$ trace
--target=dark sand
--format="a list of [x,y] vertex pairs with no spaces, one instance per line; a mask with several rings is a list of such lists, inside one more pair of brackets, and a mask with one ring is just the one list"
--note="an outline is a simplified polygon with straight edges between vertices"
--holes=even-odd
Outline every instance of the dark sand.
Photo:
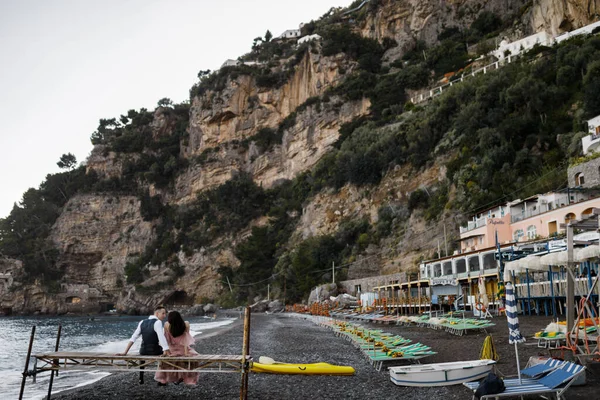
[[[432,388],[410,388],[396,386],[391,382],[387,370],[378,373],[370,364],[362,353],[349,342],[335,336],[331,330],[317,325],[302,317],[288,314],[253,314],[251,324],[250,350],[255,360],[260,356],[268,356],[278,361],[294,363],[325,362],[341,365],[350,365],[356,369],[356,375],[348,377],[251,374],[249,380],[249,399],[387,399],[393,398],[410,399],[471,399],[472,394],[462,385]],[[52,396],[63,400],[84,399],[239,399],[240,379],[239,374],[211,373],[202,374],[198,386],[170,385],[159,388],[152,378],[152,373],[147,373],[145,385],[138,385],[136,373],[117,373],[88,386]],[[471,332],[461,337],[425,328],[367,324],[431,346],[438,354],[421,360],[423,364],[478,359],[486,333],[481,332]],[[196,350],[203,354],[241,354],[243,329],[241,318],[218,334],[197,341]],[[508,344],[508,334],[506,318],[496,316],[493,320],[497,325],[488,330],[493,336],[500,358],[497,370],[506,375],[514,375],[517,371],[513,345]],[[600,387],[600,369],[596,364],[587,370],[587,385],[568,389],[567,396],[569,400],[598,398]],[[551,318],[520,316],[521,332],[528,338],[551,322]],[[548,350],[537,348],[537,341],[531,339],[518,346],[522,369],[531,355],[548,355]]]

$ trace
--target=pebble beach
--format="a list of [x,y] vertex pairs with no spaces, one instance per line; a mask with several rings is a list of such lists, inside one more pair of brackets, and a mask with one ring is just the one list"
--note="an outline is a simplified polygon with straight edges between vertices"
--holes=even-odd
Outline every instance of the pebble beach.
[[[259,356],[267,356],[281,362],[298,363],[326,362],[339,365],[349,365],[356,369],[355,376],[317,376],[249,374],[249,399],[364,399],[371,398],[388,399],[392,398],[411,399],[471,399],[472,393],[461,385],[424,388],[413,388],[396,386],[389,380],[389,373],[385,368],[380,372],[376,371],[361,351],[326,327],[318,325],[304,315],[282,313],[270,315],[259,313],[251,315],[250,353],[256,361]],[[153,373],[147,373],[145,385],[138,385],[138,373],[115,373],[90,385],[53,395],[53,399],[69,400],[82,399],[112,400],[121,399],[239,399],[240,379],[239,374],[217,373],[203,373],[197,386],[171,385],[159,387],[153,379]],[[513,377],[517,371],[514,346],[508,343],[508,329],[505,317],[496,317],[492,320],[496,325],[483,332],[472,332],[460,337],[447,332],[412,326],[364,324],[369,327],[381,329],[430,346],[437,354],[421,360],[421,363],[436,363],[478,359],[486,334],[492,334],[500,359],[497,365],[498,373]],[[202,354],[242,354],[243,319],[239,319],[216,334],[196,337],[195,349]],[[548,350],[537,347],[537,341],[531,339],[534,333],[543,329],[552,319],[548,317],[520,316],[521,331],[529,340],[519,346],[519,358],[523,369],[530,356],[549,355]],[[586,373],[587,385],[571,387],[567,393],[568,399],[587,399],[596,398],[600,383],[600,367],[591,364]]]

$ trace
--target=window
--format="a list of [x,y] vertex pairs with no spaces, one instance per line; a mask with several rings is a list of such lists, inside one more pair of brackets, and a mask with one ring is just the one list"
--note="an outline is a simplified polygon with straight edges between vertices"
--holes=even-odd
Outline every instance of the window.
[[565,217],[565,223],[569,223],[571,220],[575,220],[576,218],[575,214],[573,213],[568,213]]
[[585,182],[584,175],[582,172],[580,172],[575,175],[575,185],[578,186],[582,186],[584,183]]
[[584,210],[581,215],[582,215],[582,219],[584,216],[591,215],[593,214],[593,208],[588,208]]
[[535,238],[536,236],[536,226],[534,225],[530,225],[527,229],[527,236],[530,240]]
[[514,241],[519,241],[524,235],[524,231],[521,229],[519,229],[514,232],[513,237]]

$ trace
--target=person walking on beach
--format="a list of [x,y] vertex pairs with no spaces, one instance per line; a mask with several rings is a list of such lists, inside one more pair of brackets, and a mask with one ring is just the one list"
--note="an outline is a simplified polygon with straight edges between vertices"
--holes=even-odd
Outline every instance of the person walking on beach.
[[[195,341],[190,332],[190,325],[188,321],[184,321],[180,313],[176,311],[171,311],[168,315],[168,322],[165,322],[164,333],[170,349],[170,356],[177,357],[186,356],[184,357],[199,355],[196,351],[190,347]],[[177,384],[183,382],[188,385],[193,385],[197,384],[199,376],[199,372],[165,372],[158,370],[155,376],[155,380],[162,384],[166,384],[170,382]],[[187,363],[183,366],[187,368]]]
[[[140,321],[125,350],[123,353],[117,353],[117,355],[122,356],[126,355],[136,340],[141,336],[142,338],[142,343],[140,349],[140,355],[163,355],[167,356],[170,354],[169,350],[169,346],[164,334],[162,322],[165,318],[167,314],[165,307],[159,304],[154,311],[154,315],[149,316],[147,319]],[[144,384],[144,372],[140,371],[139,383]]]

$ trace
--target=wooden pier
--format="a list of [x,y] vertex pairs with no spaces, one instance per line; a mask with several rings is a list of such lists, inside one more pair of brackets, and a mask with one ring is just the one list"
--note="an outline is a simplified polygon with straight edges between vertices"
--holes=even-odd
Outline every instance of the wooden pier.
[[[240,355],[201,355],[190,357],[144,356],[136,355],[118,356],[108,353],[80,352],[53,352],[51,353],[34,355],[36,366],[33,371],[34,374],[49,371],[88,370],[113,372],[138,371],[155,372],[159,370],[166,372],[207,372],[238,373],[243,371],[244,365],[244,358]],[[42,366],[37,366],[40,362]]]
[[[241,355],[200,355],[184,357],[128,355],[121,356],[110,353],[88,352],[58,352],[61,328],[59,325],[57,336],[55,351],[41,354],[31,354],[35,333],[35,325],[32,329],[28,351],[24,368],[19,400],[22,400],[27,376],[32,376],[34,381],[38,373],[51,372],[49,383],[47,399],[51,399],[51,394],[54,375],[62,371],[71,371],[80,370],[87,371],[130,372],[138,371],[155,372],[159,370],[163,372],[223,373],[241,373],[240,400],[246,400],[248,392],[248,377],[253,359],[249,355],[250,321],[251,307],[247,307],[245,312],[243,342]],[[34,369],[29,371],[29,361],[31,357],[35,358]]]

